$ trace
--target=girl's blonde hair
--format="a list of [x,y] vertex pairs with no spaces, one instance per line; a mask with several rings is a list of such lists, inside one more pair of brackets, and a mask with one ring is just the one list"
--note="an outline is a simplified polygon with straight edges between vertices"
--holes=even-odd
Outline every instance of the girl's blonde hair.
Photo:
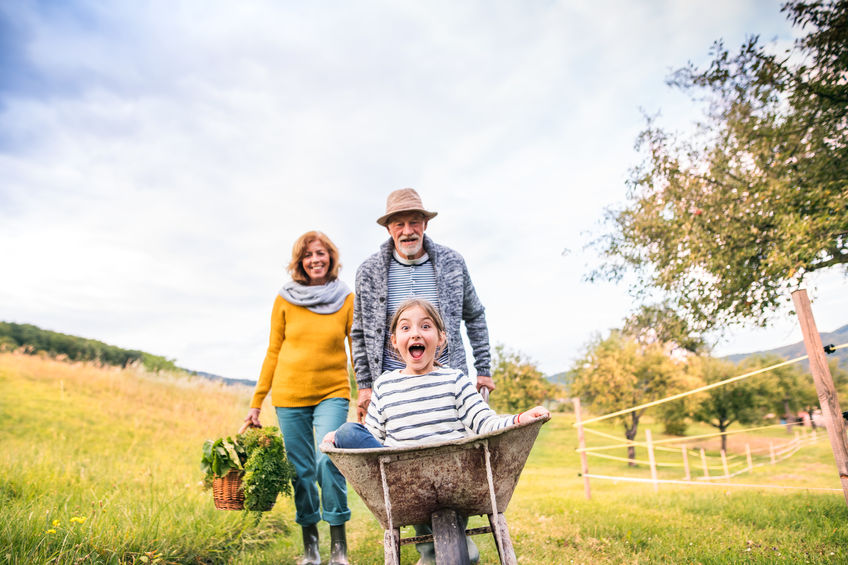
[[[447,335],[444,322],[437,308],[429,301],[425,299],[416,298],[412,298],[406,300],[399,305],[392,317],[390,324],[390,334],[395,335],[398,323],[404,312],[414,307],[420,307],[433,322],[438,332],[444,336],[445,342],[445,346],[447,346]],[[437,360],[441,350],[437,347],[435,354]],[[399,356],[399,352],[396,348],[394,353]],[[436,360],[435,365],[440,366]]]
[[330,263],[327,274],[327,282],[337,279],[340,267],[338,250],[331,240],[322,232],[313,230],[305,233],[298,238],[293,245],[292,254],[292,258],[287,268],[293,280],[301,284],[308,285],[310,280],[303,268],[302,261],[305,256],[308,245],[314,241],[318,241],[327,249],[330,259]]

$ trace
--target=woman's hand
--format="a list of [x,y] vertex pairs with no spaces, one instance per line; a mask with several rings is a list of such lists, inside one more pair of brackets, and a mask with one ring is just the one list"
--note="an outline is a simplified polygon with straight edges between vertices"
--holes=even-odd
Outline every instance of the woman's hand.
[[251,408],[249,411],[247,416],[243,421],[250,426],[258,427],[262,427],[259,418],[261,408]]
[[334,445],[334,439],[335,431],[331,431],[326,434],[322,440],[322,443],[327,443],[333,445]]
[[528,422],[537,419],[537,418],[550,416],[549,410],[542,406],[537,406],[519,414],[517,421],[518,424]]

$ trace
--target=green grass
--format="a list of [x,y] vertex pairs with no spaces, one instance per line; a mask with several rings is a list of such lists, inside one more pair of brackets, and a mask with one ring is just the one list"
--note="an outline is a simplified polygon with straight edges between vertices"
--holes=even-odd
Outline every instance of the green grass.
[[[205,439],[235,432],[247,410],[251,392],[248,388],[227,387],[181,376],[157,376],[135,370],[120,370],[0,353],[0,563],[294,563],[302,547],[291,498],[280,498],[272,511],[259,515],[214,510],[210,492],[201,488],[200,449]],[[592,480],[592,500],[584,498],[573,415],[558,414],[542,429],[506,515],[519,563],[848,563],[848,509],[842,494],[801,490],[661,485],[657,494],[650,484]],[[819,433],[820,440],[778,465],[765,464],[732,480],[739,483],[839,488],[839,483],[827,438]],[[354,493],[350,495],[353,517],[347,528],[352,562],[358,564],[383,563],[382,530]],[[729,452],[744,462],[744,443],[788,442],[793,436],[780,428],[730,438]],[[589,457],[591,474],[650,477],[647,467]],[[477,536],[483,563],[497,563],[497,552],[490,536]],[[601,422],[593,428],[623,438],[620,428]],[[402,563],[414,563],[418,557],[413,547],[402,548]],[[660,478],[681,479],[682,468],[663,468]],[[720,465],[714,441],[706,443],[711,465]],[[321,523],[322,555],[328,556],[328,527]],[[680,462],[679,454],[657,451],[658,461]],[[587,435],[590,447],[617,442]],[[690,455],[693,475],[700,475],[700,460]],[[689,434],[710,433],[710,427],[692,427]],[[474,517],[470,526],[485,525],[485,518]],[[661,430],[648,422],[657,440]],[[639,448],[637,458],[648,459],[644,449]],[[263,418],[272,418],[271,409],[264,409]],[[623,455],[623,447],[609,453]]]

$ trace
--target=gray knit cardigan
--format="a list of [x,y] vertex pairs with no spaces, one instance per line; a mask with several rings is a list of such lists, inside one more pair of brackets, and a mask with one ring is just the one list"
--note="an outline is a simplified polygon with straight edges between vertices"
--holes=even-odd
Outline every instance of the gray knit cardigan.
[[[460,330],[461,322],[465,320],[466,330],[474,357],[477,374],[490,376],[490,349],[487,325],[483,306],[476,293],[463,257],[452,249],[436,244],[425,234],[423,241],[423,246],[434,266],[441,313],[446,326],[449,348],[449,367],[469,373]],[[359,266],[356,274],[353,324],[351,332],[354,367],[358,388],[371,388],[373,382],[382,372],[384,337],[387,327],[388,270],[395,244],[391,238],[381,245],[379,252],[372,255]]]

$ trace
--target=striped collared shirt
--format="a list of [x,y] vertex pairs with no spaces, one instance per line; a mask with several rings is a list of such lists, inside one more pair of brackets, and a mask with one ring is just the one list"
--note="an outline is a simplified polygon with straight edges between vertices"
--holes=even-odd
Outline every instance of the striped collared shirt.
[[457,370],[437,366],[433,371],[424,375],[406,375],[397,370],[382,375],[373,383],[372,396],[364,424],[375,437],[389,447],[406,447],[458,439],[501,429],[513,424],[515,419],[513,415],[499,416],[485,403],[468,376]]

